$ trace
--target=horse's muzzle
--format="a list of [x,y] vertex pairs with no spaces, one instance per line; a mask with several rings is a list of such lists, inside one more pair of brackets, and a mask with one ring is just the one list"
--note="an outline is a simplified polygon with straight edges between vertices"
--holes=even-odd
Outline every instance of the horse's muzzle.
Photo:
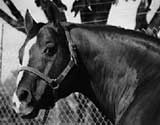
[[[26,115],[30,114],[33,110],[33,107],[32,106],[28,106],[29,102],[27,102],[27,100],[25,101],[24,97],[20,97],[24,100],[20,100],[16,93],[14,93],[12,100],[12,107],[16,113],[22,115]],[[28,98],[29,101],[31,99]]]

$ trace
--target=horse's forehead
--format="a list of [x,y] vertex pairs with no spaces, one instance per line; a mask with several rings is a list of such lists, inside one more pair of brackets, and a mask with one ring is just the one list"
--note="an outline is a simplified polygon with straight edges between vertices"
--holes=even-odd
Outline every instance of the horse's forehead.
[[[29,65],[30,57],[30,51],[32,47],[36,42],[36,37],[34,37],[28,41],[27,42],[23,49],[23,55],[22,62],[22,66],[28,66]],[[22,78],[24,73],[24,71],[23,71],[19,73],[17,77],[17,80],[16,85],[18,85]]]
[[57,37],[57,33],[55,29],[49,25],[50,26],[47,25],[43,27],[42,27],[39,32],[37,36],[37,40],[38,40],[40,44],[46,41],[55,41],[58,36]]
[[40,29],[40,30],[38,34],[50,35],[53,34],[57,32],[57,28],[52,25],[54,24],[50,23],[45,25]]

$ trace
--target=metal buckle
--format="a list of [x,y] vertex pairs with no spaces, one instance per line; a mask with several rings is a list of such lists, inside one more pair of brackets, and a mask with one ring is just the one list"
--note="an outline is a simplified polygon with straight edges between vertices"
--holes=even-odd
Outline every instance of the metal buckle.
[[58,89],[60,85],[54,80],[50,83],[49,82],[49,86],[54,90]]

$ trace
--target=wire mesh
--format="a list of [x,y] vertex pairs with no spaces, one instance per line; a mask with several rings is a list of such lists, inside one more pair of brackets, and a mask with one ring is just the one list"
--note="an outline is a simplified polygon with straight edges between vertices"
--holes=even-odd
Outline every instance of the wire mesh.
[[[95,105],[88,99],[81,94],[79,93],[76,93],[72,94],[68,97],[57,102],[54,108],[50,110],[49,115],[45,124],[47,125],[51,125],[68,124],[105,124],[107,125],[108,121],[105,118],[99,111]],[[43,118],[45,110],[40,111],[39,115],[34,119],[30,120],[27,120],[23,119],[14,112],[11,107],[11,99],[10,101],[11,94],[13,91],[14,87],[9,84],[5,85],[7,84],[2,85],[1,83],[0,88],[0,125],[42,125],[43,121]]]

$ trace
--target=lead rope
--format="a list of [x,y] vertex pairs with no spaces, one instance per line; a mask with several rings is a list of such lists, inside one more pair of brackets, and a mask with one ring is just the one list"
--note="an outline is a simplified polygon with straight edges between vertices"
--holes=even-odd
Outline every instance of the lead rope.
[[[44,125],[48,122],[47,121],[49,114],[51,108],[47,109],[46,108],[43,118],[42,125]],[[54,97],[54,103],[57,97],[57,94],[55,94]],[[53,92],[53,94],[54,94],[54,93]]]
[[107,120],[107,125],[114,125],[108,118]]
[[45,110],[45,112],[43,118],[42,125],[46,125],[45,124],[49,115],[50,109],[49,109]]

